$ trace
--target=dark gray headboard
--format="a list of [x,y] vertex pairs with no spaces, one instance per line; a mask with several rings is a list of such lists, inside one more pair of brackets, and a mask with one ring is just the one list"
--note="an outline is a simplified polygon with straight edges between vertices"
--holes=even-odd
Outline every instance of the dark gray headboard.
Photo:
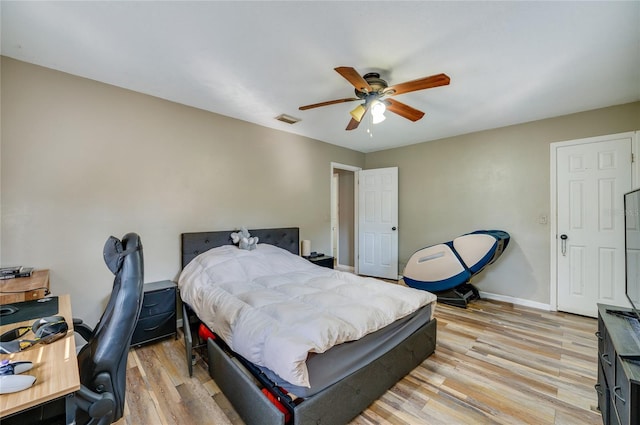
[[[184,233],[181,235],[182,241],[182,269],[194,258],[198,255],[215,247],[233,244],[230,234],[238,230]],[[287,228],[263,229],[249,230],[250,235],[259,238],[259,243],[267,243],[287,250],[295,255],[299,255],[299,228],[295,227]]]

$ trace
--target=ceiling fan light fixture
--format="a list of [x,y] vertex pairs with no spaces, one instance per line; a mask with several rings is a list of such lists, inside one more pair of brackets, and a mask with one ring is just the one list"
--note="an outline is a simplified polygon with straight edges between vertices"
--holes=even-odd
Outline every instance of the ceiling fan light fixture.
[[380,114],[376,115],[372,114],[372,124],[377,124],[382,122],[387,118],[382,114]]
[[372,123],[375,124],[379,123],[385,120],[384,112],[386,111],[386,105],[382,102],[377,100],[372,102],[371,111],[372,119]]
[[362,118],[366,111],[366,110],[363,104],[359,104],[358,106],[351,111],[350,112],[351,116],[357,121],[360,122]]

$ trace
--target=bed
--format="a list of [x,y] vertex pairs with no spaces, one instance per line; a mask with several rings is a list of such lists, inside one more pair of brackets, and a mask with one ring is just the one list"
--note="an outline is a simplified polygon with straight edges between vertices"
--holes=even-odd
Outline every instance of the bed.
[[[245,302],[268,307],[281,303],[287,306],[286,312],[278,312],[276,317],[284,317],[283,322],[303,326],[302,333],[318,347],[308,328],[313,321],[308,314],[304,320],[293,320],[285,315],[297,309],[289,300],[300,298],[317,304],[318,317],[341,303],[323,292],[308,292],[324,286],[346,288],[360,299],[365,296],[354,291],[364,291],[372,296],[371,305],[385,299],[380,306],[384,311],[397,291],[423,292],[316,266],[299,256],[299,228],[249,230],[251,235],[259,237],[260,243],[256,251],[242,252],[233,246],[230,235],[233,231],[182,233],[182,258],[183,272],[179,282],[183,307],[183,320],[188,324],[202,320],[209,328],[224,336],[207,340],[209,373],[247,425],[306,424],[338,424],[347,423],[365,409],[388,389],[434,352],[436,339],[435,298],[432,294],[418,300],[419,305],[398,313],[400,317],[383,326],[370,329],[356,340],[350,340],[351,335],[341,336],[328,344],[339,343],[331,348],[324,346],[312,350],[302,364],[290,369],[281,369],[287,357],[298,358],[295,349],[281,350],[279,357],[267,356],[271,363],[256,355],[256,351],[277,353],[277,347],[297,347],[298,339],[291,346],[289,339],[299,333],[296,328],[279,332],[280,322],[272,326],[261,316],[242,316]],[[217,282],[224,290],[213,295],[202,295],[203,275],[216,276],[218,268],[210,268],[210,261],[227,264],[244,263],[250,257],[252,269],[260,270],[257,278],[251,277],[247,292],[239,278],[228,278],[229,282]],[[227,309],[234,311],[233,324],[245,322],[250,325],[248,332],[229,335],[220,323],[231,321],[220,319],[222,307],[217,307],[216,314],[211,313],[208,301],[221,297]],[[185,325],[185,346],[189,368],[194,338],[191,326]],[[241,303],[225,297],[234,290],[240,294]],[[324,344],[325,334],[335,335],[334,331],[319,330]],[[233,256],[227,263],[219,259],[226,255]],[[347,285],[343,280],[355,280],[357,285]],[[284,295],[291,287],[296,296]],[[275,275],[269,267],[284,271]],[[290,297],[274,302],[271,297]],[[356,319],[352,327],[360,332]],[[195,273],[194,269],[203,269],[202,273]],[[226,279],[224,274],[214,279]],[[305,285],[296,286],[298,280]],[[403,300],[401,304],[414,302]],[[249,339],[253,345],[247,347]]]

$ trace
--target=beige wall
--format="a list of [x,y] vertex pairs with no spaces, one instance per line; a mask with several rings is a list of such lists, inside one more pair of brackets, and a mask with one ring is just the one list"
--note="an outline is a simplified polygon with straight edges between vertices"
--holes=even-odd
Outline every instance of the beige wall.
[[130,231],[138,232],[143,240],[146,282],[177,278],[180,267],[180,233],[190,231],[289,226],[300,226],[302,238],[313,240],[314,250],[330,252],[330,206],[331,162],[363,167],[364,154],[314,140],[274,130],[3,57],[1,71],[1,180],[2,197],[1,243],[1,265],[21,264],[50,269],[52,290],[56,294],[71,293],[74,313],[90,322],[97,320],[111,288],[112,277],[102,261],[102,246],[109,235],[120,237]]
[[632,104],[618,106],[449,138],[421,144],[366,154],[366,168],[399,166],[399,241],[400,270],[415,251],[423,247],[451,240],[461,234],[480,229],[501,229],[511,233],[511,242],[501,259],[473,280],[481,291],[536,303],[549,304],[550,244],[549,224],[539,224],[540,216],[550,216],[550,143],[560,141],[636,130],[640,129],[640,101]]
[[315,251],[330,252],[330,162],[368,168],[399,166],[400,187],[400,271],[414,250],[481,228],[498,228],[511,232],[512,242],[502,259],[474,281],[482,291],[545,304],[549,303],[549,226],[537,223],[540,215],[549,215],[549,143],[559,141],[640,129],[640,102],[367,154],[363,154],[299,136],[273,130],[122,89],[2,57],[0,99],[1,265],[22,264],[51,269],[51,283],[54,294],[71,293],[75,315],[95,322],[109,293],[112,279],[100,256],[106,236],[135,231],[141,235],[145,249],[146,281],[175,279],[179,272],[180,232],[248,227],[300,226],[302,238],[311,239]]

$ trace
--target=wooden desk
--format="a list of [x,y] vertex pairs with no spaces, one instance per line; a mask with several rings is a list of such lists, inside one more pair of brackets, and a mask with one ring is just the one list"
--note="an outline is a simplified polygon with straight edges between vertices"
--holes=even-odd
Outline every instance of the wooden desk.
[[45,297],[49,292],[49,270],[38,270],[33,272],[30,277],[17,278],[0,280],[0,304],[7,304],[16,302],[20,302],[39,299]]
[[[4,417],[17,412],[72,394],[80,388],[80,382],[77,362],[70,297],[69,295],[61,295],[59,299],[59,315],[65,316],[70,330],[65,337],[48,345],[40,344],[19,353],[7,354],[0,354],[0,360],[8,359],[15,361],[33,361],[34,368],[27,373],[37,377],[35,384],[29,389],[14,393],[0,395],[0,418]],[[19,326],[31,325],[34,321],[27,321],[0,326],[0,334]],[[30,333],[24,336],[29,340]]]

